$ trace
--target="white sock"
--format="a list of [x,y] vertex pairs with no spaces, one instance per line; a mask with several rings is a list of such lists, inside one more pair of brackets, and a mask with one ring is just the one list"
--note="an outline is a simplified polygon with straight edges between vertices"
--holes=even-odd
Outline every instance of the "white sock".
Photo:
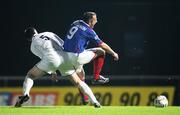
[[29,97],[29,93],[32,87],[34,82],[33,79],[32,79],[27,76],[26,77],[23,84],[23,95],[28,95]]
[[80,88],[82,92],[84,92],[87,96],[88,94],[88,98],[89,97],[92,104],[97,103],[98,103],[98,102],[92,91],[89,87],[85,82],[81,81],[78,87]]

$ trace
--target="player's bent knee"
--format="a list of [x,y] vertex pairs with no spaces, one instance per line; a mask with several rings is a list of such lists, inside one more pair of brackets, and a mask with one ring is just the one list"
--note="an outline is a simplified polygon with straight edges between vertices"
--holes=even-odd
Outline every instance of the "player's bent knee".
[[98,48],[96,51],[97,56],[105,55],[106,54],[105,50],[101,49],[103,48]]
[[80,82],[82,82],[76,73],[75,73],[71,75],[72,76],[68,78],[72,81],[71,82],[76,86],[79,86]]
[[46,74],[46,73],[35,66],[36,67],[34,67],[28,71],[27,76],[32,79],[33,79],[33,80]]
[[27,75],[27,77],[32,79],[32,80],[36,79],[36,76],[32,74],[34,73],[32,73],[28,72]]
[[85,73],[83,69],[77,69],[76,72],[81,81],[84,81],[85,79]]

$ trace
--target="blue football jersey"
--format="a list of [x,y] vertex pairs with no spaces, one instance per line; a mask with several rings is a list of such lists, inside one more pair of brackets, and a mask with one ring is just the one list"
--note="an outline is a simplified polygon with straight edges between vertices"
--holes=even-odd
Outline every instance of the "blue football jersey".
[[87,23],[86,23],[82,20],[78,20],[72,23],[70,28],[66,36],[65,35],[64,46],[64,50],[68,52],[79,53],[83,52],[87,47],[89,42],[92,42],[96,44],[96,45],[100,45],[103,42],[98,36],[93,29],[88,26]]

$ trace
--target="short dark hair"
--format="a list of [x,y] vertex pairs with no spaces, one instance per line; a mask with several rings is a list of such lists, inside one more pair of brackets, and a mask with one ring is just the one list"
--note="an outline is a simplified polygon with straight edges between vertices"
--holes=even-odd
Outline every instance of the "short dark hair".
[[82,20],[87,23],[92,19],[95,14],[96,16],[96,13],[94,12],[85,12],[83,15]]
[[27,28],[26,28],[24,32],[25,38],[29,39],[30,40],[36,32],[36,29],[33,27],[29,27]]

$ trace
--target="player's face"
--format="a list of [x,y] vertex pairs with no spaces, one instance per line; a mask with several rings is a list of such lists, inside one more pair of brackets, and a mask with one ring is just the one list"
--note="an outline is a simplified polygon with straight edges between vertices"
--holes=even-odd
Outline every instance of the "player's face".
[[93,17],[91,21],[90,27],[93,28],[94,28],[94,26],[97,22],[97,16],[95,15],[93,15]]

